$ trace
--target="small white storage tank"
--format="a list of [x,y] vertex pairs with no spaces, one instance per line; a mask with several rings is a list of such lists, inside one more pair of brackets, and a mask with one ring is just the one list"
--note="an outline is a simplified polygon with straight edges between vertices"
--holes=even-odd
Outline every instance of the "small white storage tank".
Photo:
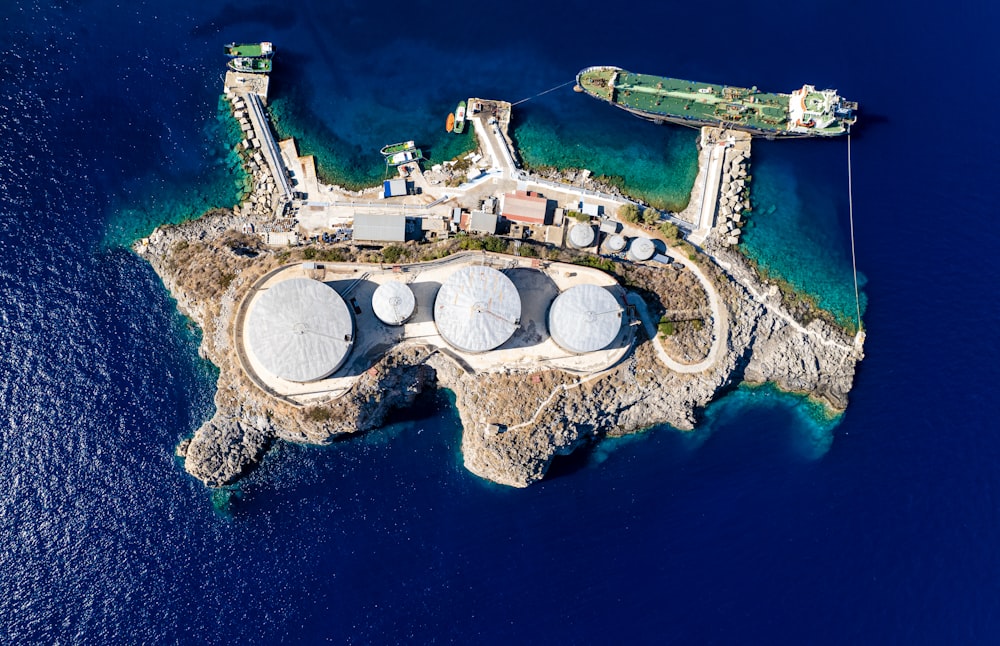
[[409,286],[402,282],[393,280],[380,285],[372,295],[372,309],[379,320],[388,325],[398,326],[403,324],[413,315],[415,308],[415,297]]
[[572,226],[569,232],[568,238],[570,245],[578,249],[583,249],[593,246],[595,239],[595,233],[593,227],[589,224],[578,223]]
[[583,284],[572,287],[561,293],[553,302],[549,309],[548,320],[549,333],[558,346],[566,350],[578,354],[597,351],[607,347],[617,336],[621,330],[623,309],[616,297],[609,290],[597,285]]
[[627,242],[623,236],[615,234],[608,237],[605,244],[609,251],[615,253],[619,253],[625,249]]
[[293,382],[309,382],[323,379],[338,369],[350,353],[353,342],[353,318],[343,298],[330,286],[322,282],[306,278],[294,278],[277,283],[263,291],[251,305],[246,319],[245,330],[248,351],[274,376]]
[[628,250],[628,254],[629,258],[635,261],[645,261],[650,259],[655,253],[656,249],[654,243],[649,238],[634,238],[631,243]]
[[439,333],[449,344],[462,351],[473,353],[485,352],[499,347],[513,335],[519,325],[521,313],[521,301],[516,287],[510,279],[498,270],[484,266],[475,265],[460,268],[450,275],[438,290],[434,306],[434,319]]

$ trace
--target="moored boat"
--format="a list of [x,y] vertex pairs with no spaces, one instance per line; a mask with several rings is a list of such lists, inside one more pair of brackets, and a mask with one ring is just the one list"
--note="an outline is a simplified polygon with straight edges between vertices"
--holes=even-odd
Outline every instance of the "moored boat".
[[787,94],[761,92],[756,87],[744,88],[632,73],[610,65],[586,68],[578,74],[576,89],[645,119],[658,123],[667,122],[698,127],[706,125],[735,129],[770,138],[837,136],[846,133],[856,121],[857,103],[843,99],[834,89],[818,90],[810,84]]
[[242,57],[238,57],[229,59],[227,66],[232,70],[237,72],[254,73],[270,73],[272,69],[272,60],[268,58]]
[[230,43],[225,46],[225,52],[227,57],[271,57],[274,52],[273,43],[265,41],[257,43]]
[[464,133],[466,118],[466,103],[463,99],[458,105],[455,112],[454,125],[453,133],[460,134]]
[[380,151],[383,156],[391,156],[397,153],[415,149],[416,148],[414,140],[407,141],[383,146]]
[[389,166],[398,166],[413,161],[417,161],[423,159],[423,152],[418,148],[414,148],[385,156],[386,162]]
[[453,131],[455,124],[455,113],[449,113],[446,120],[446,131],[449,133]]

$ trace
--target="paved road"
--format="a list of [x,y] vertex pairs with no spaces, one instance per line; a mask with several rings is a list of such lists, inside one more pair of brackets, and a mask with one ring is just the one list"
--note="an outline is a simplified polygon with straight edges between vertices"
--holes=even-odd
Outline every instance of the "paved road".
[[645,328],[661,361],[673,371],[688,374],[698,373],[713,368],[726,346],[729,333],[729,324],[728,313],[713,283],[704,273],[698,265],[672,248],[668,248],[667,254],[692,272],[704,289],[708,297],[713,320],[712,337],[712,346],[706,358],[694,364],[682,363],[671,357],[656,339],[657,331],[657,322],[652,318],[644,301],[637,295],[630,293],[629,303],[635,305]]

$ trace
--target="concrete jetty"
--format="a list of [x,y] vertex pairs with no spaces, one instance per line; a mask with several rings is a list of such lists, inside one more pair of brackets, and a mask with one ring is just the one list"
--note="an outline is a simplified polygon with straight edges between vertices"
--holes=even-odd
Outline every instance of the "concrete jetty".
[[718,236],[725,245],[738,245],[740,232],[739,226],[744,209],[749,208],[747,193],[747,177],[746,166],[749,162],[752,136],[748,133],[707,126],[701,129],[699,160],[699,170],[695,180],[689,205],[678,217],[693,226],[693,230],[688,238],[693,244],[702,245],[713,235]]
[[248,171],[253,179],[253,187],[248,201],[243,203],[237,210],[249,214],[269,215],[281,218],[293,197],[287,169],[282,159],[280,150],[271,130],[265,110],[268,86],[268,75],[243,73],[228,71],[225,78],[224,95],[230,103],[233,115],[237,119],[244,137],[239,147]]

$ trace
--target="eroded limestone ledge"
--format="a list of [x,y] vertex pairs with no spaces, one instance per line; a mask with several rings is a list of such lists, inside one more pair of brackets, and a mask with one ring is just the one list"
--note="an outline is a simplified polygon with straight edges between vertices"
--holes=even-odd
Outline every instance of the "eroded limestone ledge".
[[668,368],[662,359],[665,350],[638,325],[632,350],[616,366],[595,375],[583,377],[553,369],[529,373],[470,374],[444,352],[409,341],[392,349],[361,377],[345,396],[304,407],[270,396],[252,383],[240,366],[236,352],[233,323],[238,306],[257,280],[286,262],[281,251],[266,249],[256,238],[238,232],[244,220],[219,210],[182,226],[160,228],[135,250],[153,266],[182,311],[204,330],[200,353],[220,369],[214,416],[177,447],[188,472],[213,488],[233,482],[255,465],[275,440],[322,444],[342,435],[378,429],[391,408],[406,408],[425,387],[443,387],[454,391],[463,427],[462,448],[466,467],[479,476],[506,485],[524,487],[542,478],[556,454],[566,454],[585,443],[604,436],[624,434],[665,423],[686,431],[693,428],[699,411],[724,390],[741,382],[772,382],[782,389],[807,394],[824,403],[833,414],[844,411],[858,361],[863,357],[860,342],[819,319],[802,326],[783,307],[776,289],[765,286],[737,252],[713,250],[715,261],[701,254],[695,263],[716,292],[724,312],[716,313],[726,324],[717,348],[704,354],[706,369],[689,374]]

